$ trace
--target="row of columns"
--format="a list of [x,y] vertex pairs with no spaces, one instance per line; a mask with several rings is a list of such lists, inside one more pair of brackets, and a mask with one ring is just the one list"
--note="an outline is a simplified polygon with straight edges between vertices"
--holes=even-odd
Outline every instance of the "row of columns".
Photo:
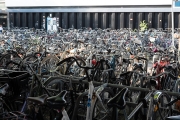
[[[35,24],[38,20],[39,25],[37,26],[42,29],[42,23],[43,17],[47,18],[50,14],[52,14],[52,17],[56,17],[59,18],[59,26],[63,28],[73,28],[71,27],[78,28],[84,27],[101,28],[103,29],[108,28],[116,29],[125,28],[130,28],[134,29],[135,28],[139,28],[140,21],[141,21],[145,20],[148,24],[150,29],[151,28],[163,28],[163,27],[167,28],[171,28],[171,13],[57,13],[59,12],[54,13],[9,13],[10,26],[12,23],[14,27],[28,27],[30,28],[35,27]],[[180,28],[180,15],[179,13],[175,13],[175,28]]]

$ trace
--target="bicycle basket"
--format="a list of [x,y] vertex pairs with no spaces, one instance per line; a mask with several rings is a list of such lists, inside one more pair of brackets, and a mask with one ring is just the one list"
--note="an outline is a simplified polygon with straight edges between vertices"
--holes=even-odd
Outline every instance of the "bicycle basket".
[[30,75],[25,71],[17,71],[9,73],[8,73],[1,76],[0,77],[0,84],[8,83],[9,85],[9,90],[10,90],[12,91],[14,95],[19,95],[20,93],[23,89],[28,87],[28,83]]

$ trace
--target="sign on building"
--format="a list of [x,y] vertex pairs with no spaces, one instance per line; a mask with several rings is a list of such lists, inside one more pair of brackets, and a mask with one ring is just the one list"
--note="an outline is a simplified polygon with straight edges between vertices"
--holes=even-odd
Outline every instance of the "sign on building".
[[47,17],[47,32],[52,33],[56,33],[57,31],[57,18],[53,17],[55,18]]

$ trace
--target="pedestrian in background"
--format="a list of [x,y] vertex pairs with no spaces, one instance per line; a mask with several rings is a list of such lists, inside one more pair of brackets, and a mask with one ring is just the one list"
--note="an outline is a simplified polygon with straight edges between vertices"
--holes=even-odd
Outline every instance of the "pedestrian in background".
[[2,36],[3,30],[3,28],[1,24],[0,26],[0,38],[2,38],[3,34]]
[[1,24],[0,26],[0,31],[1,35],[3,31],[3,28]]
[[35,24],[35,29],[38,29],[38,20]]

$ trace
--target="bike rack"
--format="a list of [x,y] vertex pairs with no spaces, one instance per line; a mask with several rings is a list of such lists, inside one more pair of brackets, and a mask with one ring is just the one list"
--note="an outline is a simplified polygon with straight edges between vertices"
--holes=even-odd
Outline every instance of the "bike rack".
[[[42,76],[49,79],[46,80],[59,79],[61,79],[65,81],[67,80],[68,82],[71,78],[72,82],[74,82],[78,83],[81,78],[82,77],[78,77],[66,75],[55,76],[51,76],[45,75],[47,76]],[[120,85],[108,83],[107,86],[108,87],[117,88],[121,88],[121,89],[125,87],[126,87],[130,90],[135,91],[147,92],[149,93],[153,91],[147,88],[132,87],[123,85]],[[75,120],[76,118],[79,105],[79,103],[83,97],[84,96],[88,94],[88,91],[87,91],[83,93],[79,96],[78,97],[76,101],[76,102],[72,118],[72,120]],[[157,90],[161,92],[161,91],[166,93],[172,96],[180,96],[180,93],[176,92],[172,92],[160,90]],[[96,90],[100,87],[101,84],[102,86],[103,82],[99,82],[93,81],[94,86],[95,85],[98,85],[98,87],[95,87],[95,91]],[[80,82],[87,84],[88,84],[88,81],[86,80],[84,80]]]
[[[48,78],[47,80],[57,79],[61,79],[65,81],[67,80],[68,82],[71,78],[72,82],[76,82],[78,83],[81,78],[82,80],[82,77],[78,77],[66,75],[52,76],[51,76],[46,75],[42,77]],[[123,85],[120,85],[108,83],[107,86],[108,87],[118,88],[122,88],[126,87],[130,90],[137,91],[148,92],[152,91],[147,88],[132,87]],[[166,91],[167,94],[174,96],[179,96],[180,94],[180,93],[176,92],[172,92]],[[96,85],[100,85],[104,84],[103,82],[99,82],[93,81],[93,84]],[[88,81],[87,80],[83,80],[82,83],[88,84]],[[159,91],[163,91],[164,93],[164,90],[157,90]],[[152,79],[156,77],[151,77]],[[165,74],[164,72],[162,75]],[[38,76],[40,76],[39,74]]]

